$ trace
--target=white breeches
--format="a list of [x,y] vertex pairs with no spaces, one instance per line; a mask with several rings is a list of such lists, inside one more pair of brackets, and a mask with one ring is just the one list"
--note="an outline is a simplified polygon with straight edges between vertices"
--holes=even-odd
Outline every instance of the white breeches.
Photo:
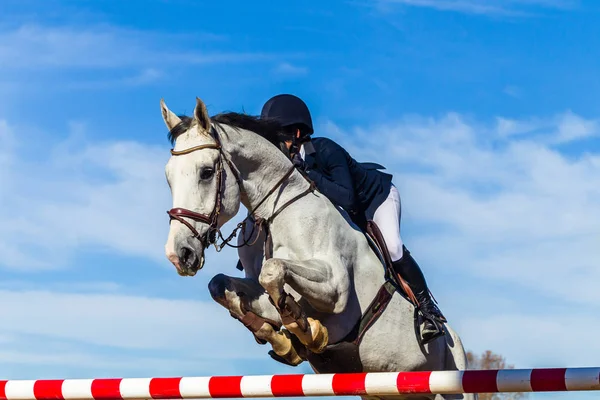
[[396,187],[392,184],[387,198],[375,211],[373,219],[379,228],[383,236],[389,251],[392,261],[397,261],[403,256],[403,245],[400,233],[401,207],[400,195]]

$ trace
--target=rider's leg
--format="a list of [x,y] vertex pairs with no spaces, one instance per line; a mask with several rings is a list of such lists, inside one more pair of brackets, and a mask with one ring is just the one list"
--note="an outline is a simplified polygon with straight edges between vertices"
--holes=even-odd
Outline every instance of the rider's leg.
[[388,248],[394,269],[407,281],[414,293],[419,303],[419,308],[425,319],[425,325],[422,333],[424,342],[428,342],[443,334],[445,332],[437,327],[434,318],[444,321],[446,320],[432,299],[424,276],[419,266],[410,253],[404,246],[400,235],[401,205],[400,197],[396,187],[392,184],[388,197],[376,211],[373,218],[381,232]]

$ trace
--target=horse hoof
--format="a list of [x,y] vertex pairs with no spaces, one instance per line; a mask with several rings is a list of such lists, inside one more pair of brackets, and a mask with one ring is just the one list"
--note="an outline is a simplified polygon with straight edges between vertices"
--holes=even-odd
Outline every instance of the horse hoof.
[[311,352],[319,354],[323,352],[327,346],[329,341],[328,332],[327,328],[320,323],[320,321],[313,319],[309,317],[307,319],[309,323],[312,334],[312,342],[310,346],[307,346]]
[[274,343],[273,346],[272,354],[270,354],[272,358],[278,361],[288,365],[294,366],[298,365],[303,362],[292,342],[291,337],[289,331],[284,330],[277,333],[280,339],[278,343]]
[[271,349],[268,353],[270,357],[274,359],[274,360],[284,364],[287,365],[294,367],[300,364],[303,360],[296,354],[296,356],[290,355],[281,356],[272,350]]
[[[299,355],[292,341],[292,337],[290,332],[285,329],[275,333],[276,340],[271,343],[273,350],[273,354],[271,354],[271,357],[276,360],[285,364],[292,365],[296,365],[301,364],[303,360]],[[274,357],[275,354],[278,357]]]

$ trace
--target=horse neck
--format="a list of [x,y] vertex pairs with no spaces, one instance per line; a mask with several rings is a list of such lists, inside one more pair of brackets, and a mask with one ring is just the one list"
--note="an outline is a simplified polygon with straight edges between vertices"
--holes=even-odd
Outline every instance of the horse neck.
[[291,163],[281,151],[261,136],[249,131],[233,129],[228,126],[224,126],[225,131],[222,136],[223,146],[237,169],[243,184],[241,200],[242,204],[250,211],[268,196],[256,211],[255,216],[261,218],[269,218],[282,205],[309,187],[309,184],[299,172],[295,170],[270,196],[269,193],[292,167]]

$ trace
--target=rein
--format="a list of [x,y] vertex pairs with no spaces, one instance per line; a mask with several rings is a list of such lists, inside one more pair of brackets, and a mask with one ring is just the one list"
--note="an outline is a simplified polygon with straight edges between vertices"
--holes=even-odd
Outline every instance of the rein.
[[[237,248],[256,243],[264,224],[268,225],[287,207],[302,197],[315,190],[314,183],[308,180],[310,187],[305,191],[291,199],[278,209],[268,219],[258,219],[253,216],[256,211],[291,175],[295,169],[294,164],[285,174],[269,191],[261,200],[236,227],[228,237],[224,238],[218,225],[218,219],[221,209],[223,192],[223,159],[226,161],[241,191],[244,191],[242,181],[233,164],[225,155],[217,131],[214,127],[211,131],[214,135],[215,143],[201,145],[178,151],[171,149],[170,151],[173,156],[177,156],[189,154],[195,151],[206,149],[215,149],[219,151],[219,157],[217,169],[217,189],[215,197],[215,204],[210,215],[203,214],[182,208],[173,208],[167,212],[171,220],[175,219],[191,230],[195,237],[202,242],[206,248],[212,243],[218,253],[226,246]],[[239,246],[233,245],[229,243],[237,234],[240,228],[244,234],[245,223],[251,216],[254,220],[251,236],[258,224],[259,233],[251,244],[247,239]],[[187,218],[210,225],[206,234],[203,238],[196,229],[183,218]],[[217,244],[217,235],[222,242]]]

